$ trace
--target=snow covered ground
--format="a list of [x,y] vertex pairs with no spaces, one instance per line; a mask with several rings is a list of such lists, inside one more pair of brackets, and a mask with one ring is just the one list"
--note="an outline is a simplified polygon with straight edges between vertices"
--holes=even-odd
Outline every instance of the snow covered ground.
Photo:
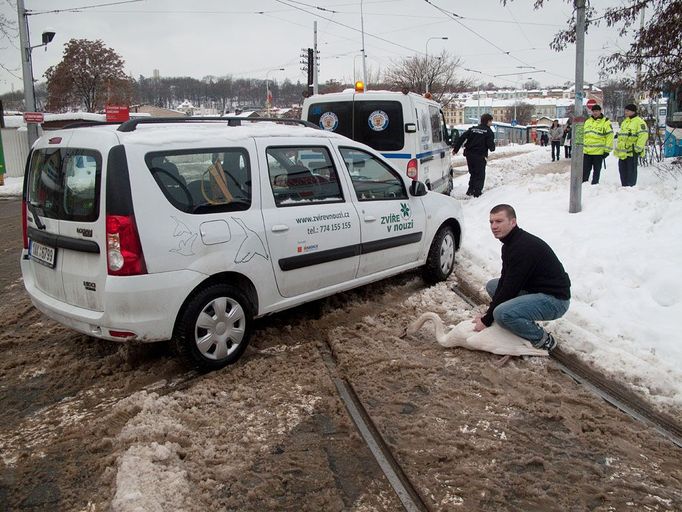
[[[491,234],[488,225],[489,210],[498,203],[510,203],[516,210],[520,227],[546,240],[562,261],[572,281],[572,303],[566,316],[549,324],[549,329],[559,337],[562,347],[651,398],[664,408],[682,409],[682,271],[679,266],[682,261],[682,169],[675,170],[671,164],[640,168],[637,187],[621,188],[615,157],[609,157],[599,185],[582,185],[582,212],[569,214],[569,161],[551,162],[549,148],[532,145],[499,147],[489,162],[483,197],[462,201],[465,218],[465,242],[458,256],[459,273],[482,289],[489,278],[498,276],[501,267],[500,244]],[[452,159],[460,174],[455,178],[453,195],[463,197],[468,180],[464,158],[460,154]],[[20,195],[22,179],[6,177],[0,196]]]
[[[569,214],[570,169],[568,160],[552,163],[548,147],[527,145],[529,153],[489,161],[484,193],[480,198],[463,201],[465,220],[465,240],[457,260],[463,276],[482,289],[489,278],[499,276],[501,244],[491,235],[488,224],[489,210],[498,203],[508,203],[516,209],[518,225],[548,242],[563,263],[572,281],[571,307],[565,317],[550,323],[548,328],[557,335],[564,350],[571,352],[646,395],[665,409],[682,407],[682,272],[679,265],[682,261],[682,167],[669,162],[639,169],[637,187],[620,187],[617,158],[608,157],[599,185],[584,184],[582,190],[582,212]],[[453,195],[463,197],[468,183],[468,173],[455,178]]]

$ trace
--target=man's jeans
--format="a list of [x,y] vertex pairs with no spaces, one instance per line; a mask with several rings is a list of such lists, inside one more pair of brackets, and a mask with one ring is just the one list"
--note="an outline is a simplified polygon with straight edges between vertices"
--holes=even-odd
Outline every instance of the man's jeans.
[[[518,296],[498,305],[493,312],[493,317],[497,324],[509,330],[515,334],[530,341],[532,345],[537,346],[542,343],[545,331],[534,322],[542,320],[554,320],[564,315],[569,308],[570,300],[563,300],[544,293],[529,293],[522,291]],[[486,286],[486,291],[492,298],[497,288],[500,279],[496,278],[489,281]]]

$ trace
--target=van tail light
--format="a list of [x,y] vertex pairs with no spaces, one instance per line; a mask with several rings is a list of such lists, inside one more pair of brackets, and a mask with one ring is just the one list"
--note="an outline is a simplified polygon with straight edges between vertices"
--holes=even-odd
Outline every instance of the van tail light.
[[418,163],[417,159],[410,159],[407,165],[407,176],[413,180],[418,180]]
[[134,216],[116,215],[106,215],[106,224],[107,254],[108,274],[122,276],[139,275],[147,273],[146,265],[136,225]]
[[27,223],[27,205],[25,200],[22,200],[22,224],[23,246],[24,249],[28,249]]

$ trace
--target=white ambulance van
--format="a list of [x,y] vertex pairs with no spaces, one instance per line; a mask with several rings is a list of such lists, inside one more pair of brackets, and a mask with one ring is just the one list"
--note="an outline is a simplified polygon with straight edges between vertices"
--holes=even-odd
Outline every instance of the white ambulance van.
[[414,180],[418,180],[426,184],[428,189],[450,195],[452,188],[452,175],[449,138],[441,106],[437,102],[414,93],[382,91],[363,91],[361,86],[338,93],[320,94],[309,97],[304,100],[302,111],[302,119],[318,125],[326,130],[338,133],[369,146],[381,153],[398,170]]

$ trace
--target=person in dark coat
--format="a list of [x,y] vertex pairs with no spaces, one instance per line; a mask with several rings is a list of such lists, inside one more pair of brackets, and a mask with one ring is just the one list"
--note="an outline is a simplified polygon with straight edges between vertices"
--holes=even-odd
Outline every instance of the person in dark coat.
[[564,143],[563,141],[564,146],[565,158],[571,158],[572,154],[572,123],[570,117],[564,129]]
[[485,180],[485,171],[487,163],[488,151],[495,151],[495,147],[494,134],[491,129],[493,118],[491,114],[486,113],[481,116],[479,125],[471,127],[460,136],[454,145],[453,152],[456,155],[461,147],[464,146],[464,156],[466,157],[470,178],[466,195],[476,197],[481,195]]
[[570,279],[556,255],[546,242],[518,227],[515,210],[508,204],[499,204],[490,210],[490,225],[493,236],[502,242],[502,265],[501,276],[488,282],[485,288],[493,300],[485,314],[474,318],[474,330],[481,331],[495,322],[500,326],[529,341],[534,347],[550,351],[556,347],[556,341],[552,335],[539,326],[535,322],[557,319],[565,314],[570,304]]

